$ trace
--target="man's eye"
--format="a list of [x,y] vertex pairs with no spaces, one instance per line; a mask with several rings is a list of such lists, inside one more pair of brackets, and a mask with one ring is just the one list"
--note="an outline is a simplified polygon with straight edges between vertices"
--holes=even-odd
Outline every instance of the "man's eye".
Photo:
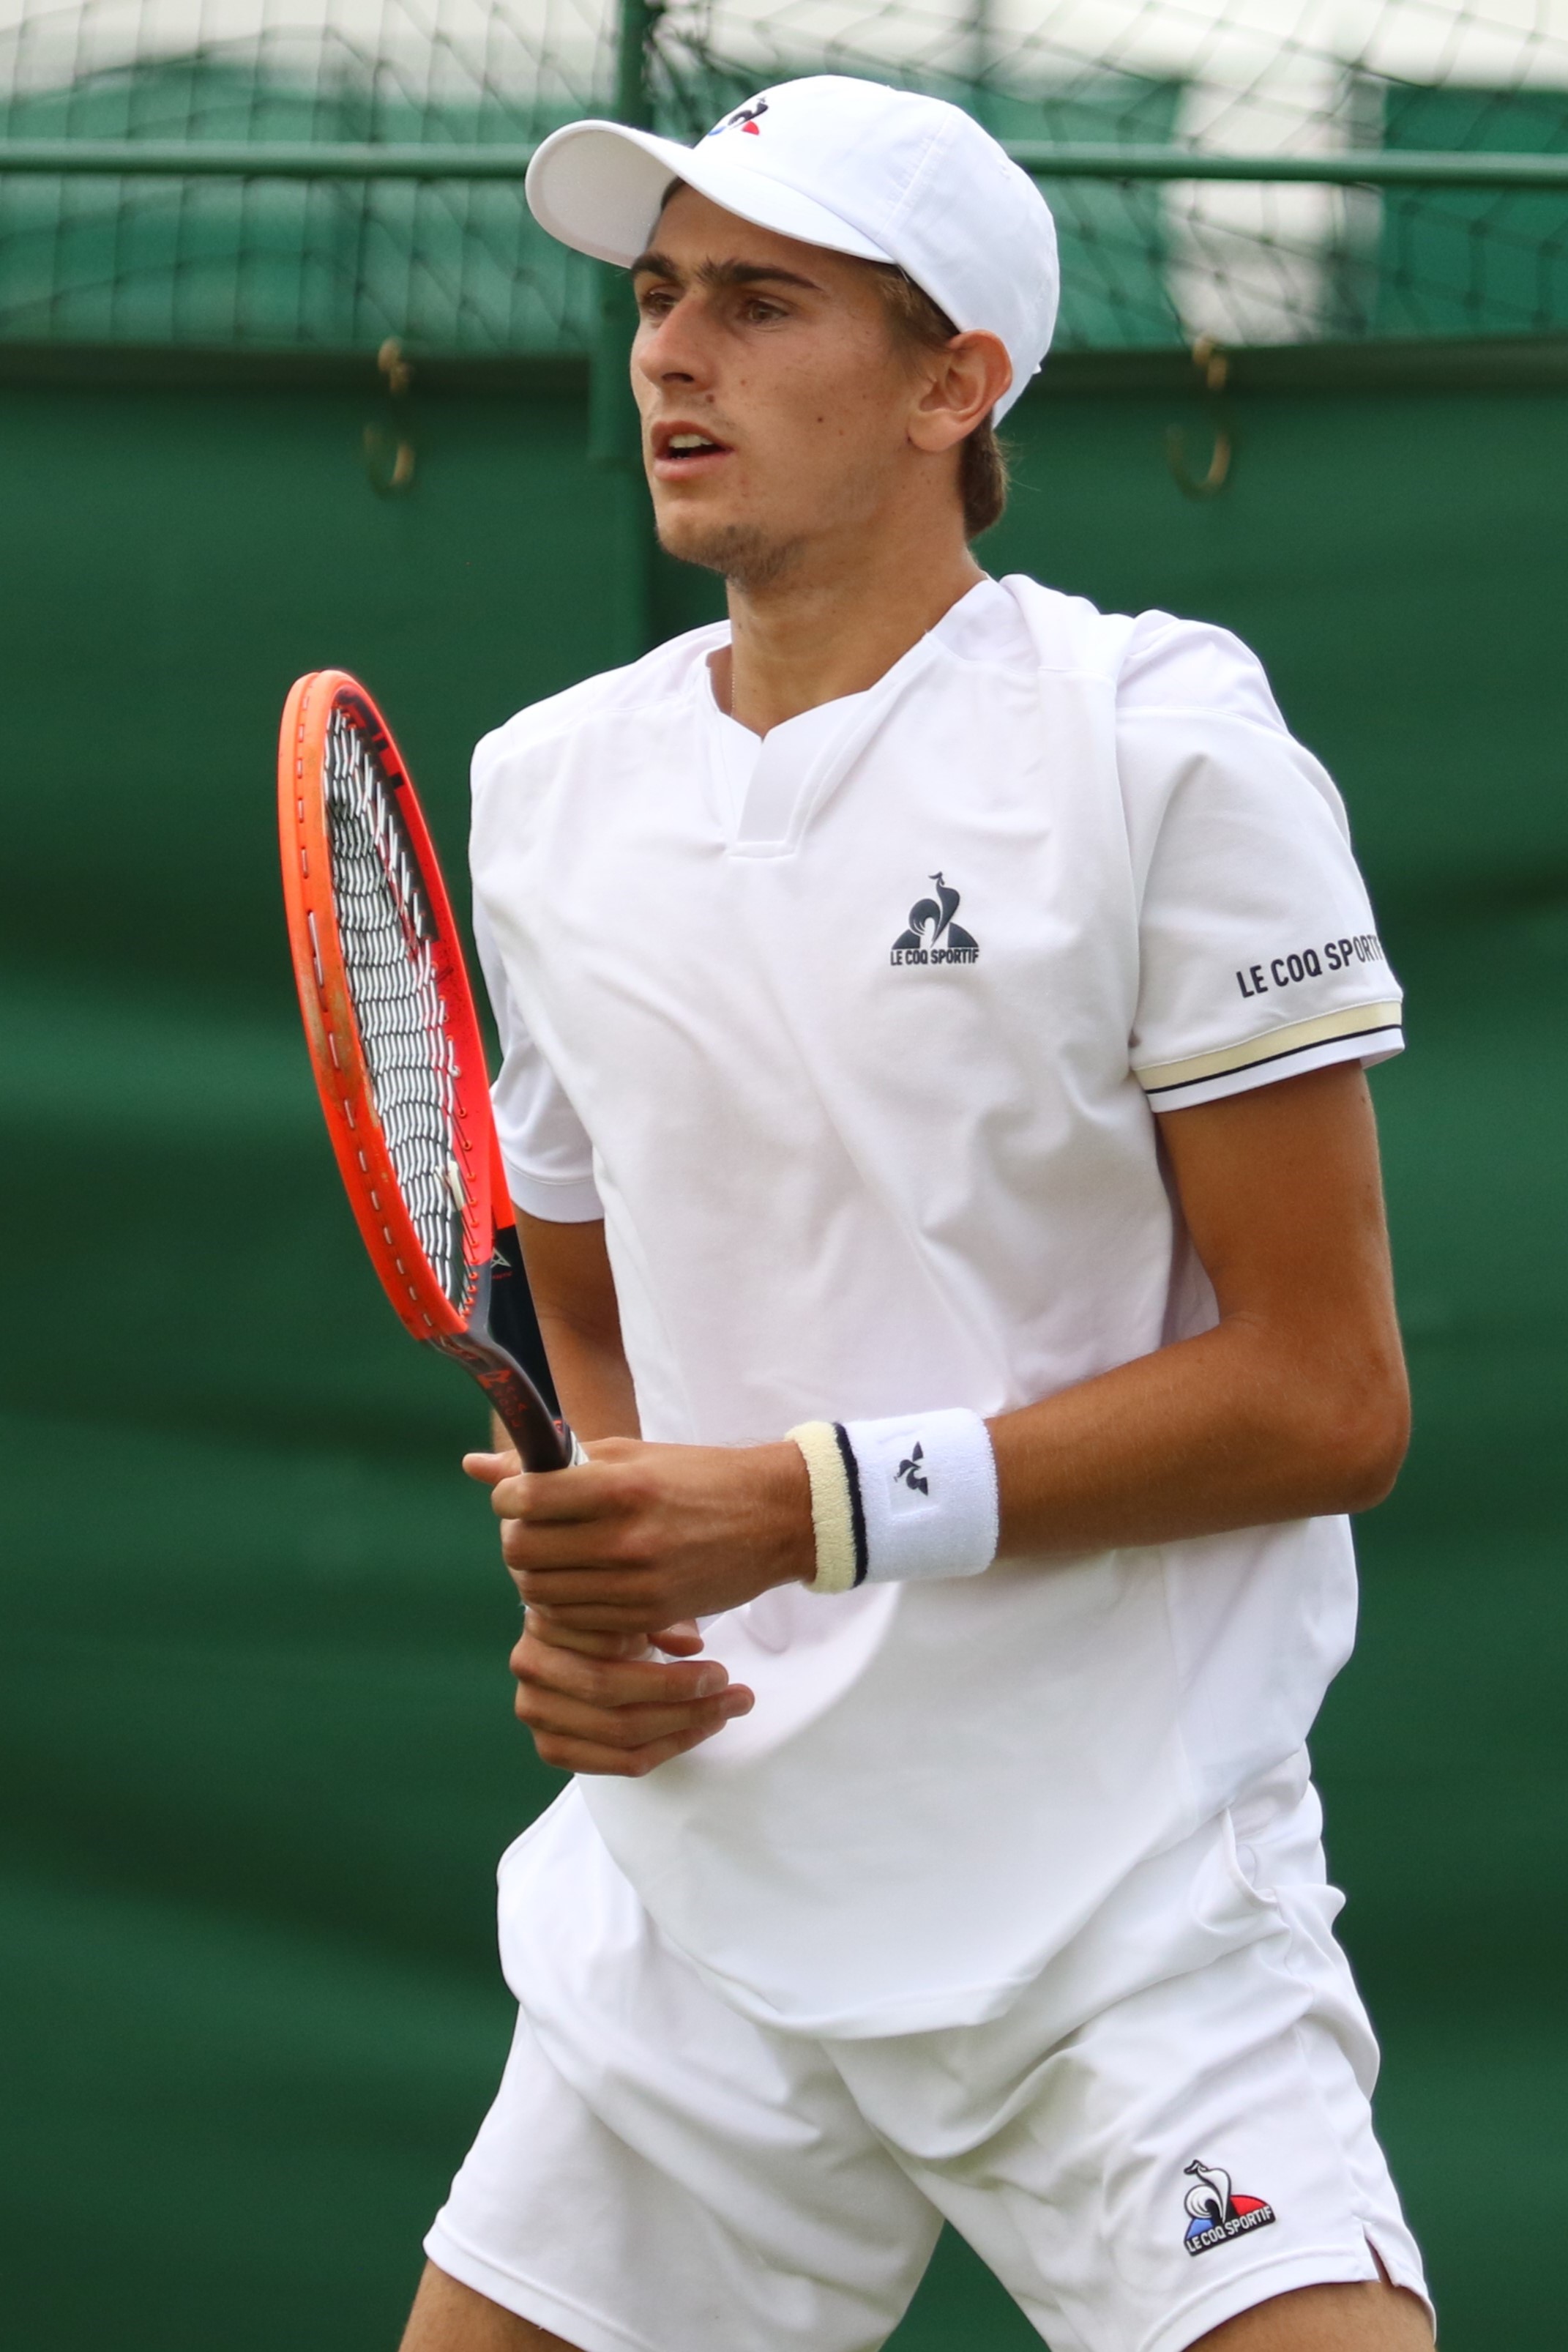
[[639,295],[638,305],[641,314],[645,317],[664,314],[673,305],[674,297],[669,289],[651,289]]

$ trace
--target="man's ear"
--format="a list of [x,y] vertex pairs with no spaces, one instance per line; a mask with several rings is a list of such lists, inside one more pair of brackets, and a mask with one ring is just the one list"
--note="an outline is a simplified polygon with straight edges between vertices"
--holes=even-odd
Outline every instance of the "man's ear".
[[922,353],[922,388],[910,421],[909,436],[915,447],[937,455],[956,446],[981,424],[1012,384],[1012,366],[1001,339],[985,331],[970,331],[958,334],[938,350]]

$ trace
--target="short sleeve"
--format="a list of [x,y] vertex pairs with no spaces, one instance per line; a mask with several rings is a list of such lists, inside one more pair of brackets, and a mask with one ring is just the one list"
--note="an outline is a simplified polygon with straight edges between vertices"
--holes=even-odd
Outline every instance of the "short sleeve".
[[1401,992],[1384,955],[1337,791],[1318,761],[1289,734],[1256,657],[1225,630],[1146,614],[1129,646],[1118,697],[1118,757],[1140,901],[1138,1004],[1130,1044],[1133,1068],[1156,1111],[1197,1105],[1344,1059],[1370,1065],[1401,1050]]
[[575,1111],[517,1014],[507,983],[504,962],[481,906],[476,899],[473,920],[475,940],[500,1039],[503,1061],[490,1095],[512,1202],[529,1214],[552,1223],[584,1223],[601,1219],[604,1213],[593,1181],[591,1143]]

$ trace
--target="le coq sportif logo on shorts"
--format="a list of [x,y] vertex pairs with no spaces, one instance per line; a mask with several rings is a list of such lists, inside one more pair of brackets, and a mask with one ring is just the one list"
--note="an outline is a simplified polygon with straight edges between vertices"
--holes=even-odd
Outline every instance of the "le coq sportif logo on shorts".
[[960,902],[960,895],[938,871],[928,877],[936,887],[936,896],[919,898],[909,909],[908,928],[894,941],[890,960],[894,966],[971,965],[977,961],[979,950],[976,939],[953,919]]
[[1188,2253],[1195,2256],[1273,2222],[1278,2219],[1272,2206],[1264,2200],[1234,2191],[1230,2175],[1221,2168],[1195,2159],[1184,2168],[1184,2175],[1192,2178],[1195,2184],[1186,2192],[1185,2208],[1189,2220],[1183,2242]]

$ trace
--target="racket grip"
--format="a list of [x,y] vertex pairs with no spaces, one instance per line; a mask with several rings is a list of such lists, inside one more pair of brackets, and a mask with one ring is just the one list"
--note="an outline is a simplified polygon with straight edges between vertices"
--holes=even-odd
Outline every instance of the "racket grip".
[[480,1384],[517,1446],[523,1469],[538,1472],[568,1467],[586,1459],[566,1423],[555,1421],[532,1384],[507,1366],[482,1379]]
[[564,1421],[558,1423],[534,1383],[501,1349],[472,1333],[439,1336],[428,1343],[463,1365],[482,1390],[516,1445],[523,1469],[540,1472],[563,1468],[586,1458]]

